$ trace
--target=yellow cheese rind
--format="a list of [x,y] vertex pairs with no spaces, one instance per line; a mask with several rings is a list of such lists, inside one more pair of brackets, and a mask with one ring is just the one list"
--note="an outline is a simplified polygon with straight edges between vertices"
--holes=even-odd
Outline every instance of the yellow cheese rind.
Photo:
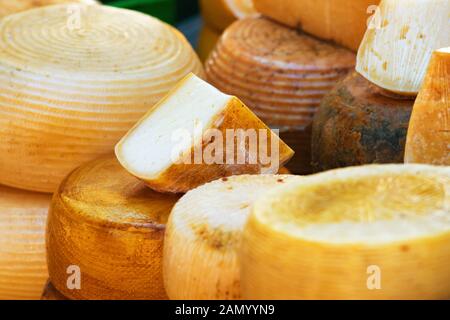
[[420,163],[450,166],[450,48],[446,48],[434,52],[422,87],[414,105],[409,127],[406,145],[405,158],[405,163]]
[[446,167],[418,165],[372,165],[335,170],[310,176],[269,191],[265,196],[255,203],[243,233],[240,255],[242,299],[450,299],[450,276],[448,272],[450,263],[450,169]]
[[15,300],[19,299],[38,300],[48,275],[45,254],[45,226],[48,209],[51,199],[50,195],[29,192],[0,186],[0,300],[8,299]]
[[280,0],[276,1],[270,0],[253,0],[257,11],[267,16],[287,25],[304,30],[306,32],[325,40],[331,40],[352,50],[357,51],[366,30],[371,15],[373,15],[379,0]]
[[367,79],[378,86],[396,93],[407,95],[417,95],[422,85],[433,50],[449,46],[449,26],[450,4],[449,0],[436,0],[432,1],[414,0],[399,1],[395,0],[382,0],[379,7],[378,23],[367,30],[358,52],[356,70]]
[[[159,194],[146,187],[142,182],[127,173],[113,156],[107,156],[82,166],[67,177],[54,195],[48,219],[47,236],[47,256],[50,281],[61,294],[70,299],[90,300],[105,299],[166,299],[162,276],[162,257],[164,230],[170,211],[179,197],[175,195],[165,195]],[[79,274],[82,287],[78,290],[67,286],[68,280],[72,284]]]
[[217,180],[190,191],[179,200],[172,211],[167,225],[164,248],[164,280],[167,293],[170,299],[177,300],[211,300],[240,299],[240,286],[238,250],[243,229],[250,211],[253,202],[272,188],[298,178],[293,176],[281,175],[243,175]]
[[81,164],[113,151],[114,146],[133,124],[173,87],[181,79],[190,72],[203,74],[201,63],[190,45],[181,33],[170,26],[152,17],[133,11],[104,6],[68,4],[38,8],[8,16],[0,21],[0,35],[3,39],[0,46],[0,183],[11,186],[34,191],[53,192],[68,173]]

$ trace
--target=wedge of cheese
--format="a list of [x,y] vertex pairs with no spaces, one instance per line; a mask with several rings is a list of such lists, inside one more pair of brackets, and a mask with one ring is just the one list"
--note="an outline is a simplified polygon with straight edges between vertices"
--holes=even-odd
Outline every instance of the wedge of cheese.
[[355,51],[357,50],[366,30],[371,17],[374,17],[379,0],[279,0],[275,1],[271,0],[253,0],[257,11],[280,22],[303,30],[320,38],[333,41]]
[[158,101],[178,82],[191,71],[202,76],[203,69],[197,56],[183,35],[172,27],[150,16],[133,11],[98,5],[71,4],[48,6],[10,15],[0,21],[0,51],[0,183],[17,188],[43,192],[54,192],[64,177],[78,166],[113,151],[114,146],[127,131]]
[[378,26],[367,30],[358,53],[356,70],[369,80],[381,87],[394,92],[407,95],[417,95],[423,81],[432,52],[437,49],[449,46],[449,29],[450,0],[435,0],[431,1],[417,0],[407,0],[403,1],[391,0],[382,0],[379,8],[380,22]]
[[0,186],[0,300],[15,300],[19,299],[38,300],[48,276],[45,253],[45,226],[47,214],[51,199],[50,195],[28,192]]
[[336,170],[307,177],[272,190],[255,203],[244,230],[241,243],[240,258],[242,299],[450,299],[450,167],[418,165],[372,165]]
[[241,241],[241,235],[253,202],[274,187],[301,178],[287,175],[244,175],[220,179],[202,186],[190,191],[180,199],[172,211],[166,230],[164,249],[164,280],[167,293],[170,299],[179,300],[211,300],[240,299],[240,285],[238,249]]
[[236,20],[251,16],[258,15],[253,4],[253,0],[200,0],[201,11],[206,25],[220,33]]
[[65,297],[60,293],[59,293],[50,281],[47,281],[41,296],[41,300],[49,300],[58,301],[69,300]]
[[116,154],[121,164],[132,174],[146,182],[152,189],[163,192],[185,192],[200,185],[222,177],[240,174],[277,173],[280,167],[292,157],[293,151],[237,98],[223,93],[191,73],[184,79],[162,100],[139,121],[116,146]]
[[112,155],[89,163],[76,170],[66,178],[54,196],[48,218],[47,236],[47,257],[50,280],[58,292],[70,299],[121,299],[166,299],[162,275],[162,261],[164,230],[170,212],[179,197],[175,195],[165,195],[154,192],[143,183],[126,172]]
[[432,57],[424,83],[414,105],[411,121],[409,126],[408,135],[406,146],[405,159],[405,163],[424,163],[450,166],[450,47],[435,51]]
[[8,15],[32,9],[38,7],[58,4],[69,3],[97,4],[99,4],[99,2],[95,0],[0,0],[0,18],[4,17]]
[[406,138],[410,118],[414,102],[414,98],[396,95],[386,91],[371,83],[355,71],[349,75],[324,97],[313,122],[312,145],[312,158],[313,170],[317,172],[336,168],[376,163],[403,163]]

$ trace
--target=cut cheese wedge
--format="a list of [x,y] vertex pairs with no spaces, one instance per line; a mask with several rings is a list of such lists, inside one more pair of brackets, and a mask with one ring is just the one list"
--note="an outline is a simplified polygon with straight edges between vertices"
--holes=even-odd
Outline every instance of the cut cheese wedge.
[[60,301],[69,300],[65,297],[59,292],[57,290],[50,281],[47,281],[47,282],[44,288],[43,292],[41,296],[41,300],[47,300]]
[[356,52],[363,37],[371,17],[374,17],[379,0],[276,0],[253,0],[257,11],[280,22],[299,29],[326,40],[331,40]]
[[163,192],[185,192],[202,184],[222,177],[240,174],[277,173],[280,167],[292,157],[293,151],[243,104],[238,98],[224,94],[206,82],[191,74],[184,79],[162,100],[139,121],[116,146],[116,154],[121,164],[131,173],[144,181],[155,190]]
[[81,164],[113,151],[114,146],[135,123],[180,80],[190,72],[203,75],[201,63],[190,45],[181,33],[170,26],[150,16],[133,11],[104,6],[68,4],[43,7],[8,16],[0,21],[0,80],[0,183],[23,189],[46,192],[53,192],[66,175]]
[[409,126],[405,157],[405,162],[410,163],[424,163],[450,166],[450,48],[446,48],[435,51],[431,60],[425,80],[414,106],[411,121]]
[[201,0],[200,3],[203,17],[206,23],[206,25],[220,32],[224,30],[237,19],[241,19],[246,17],[258,15],[253,4],[253,0]]
[[424,165],[371,165],[337,170],[307,177],[270,191],[255,203],[243,233],[240,256],[241,266],[242,299],[450,299],[450,183],[450,168]]
[[376,163],[403,163],[406,137],[414,100],[405,96],[399,96],[386,91],[373,84],[354,71],[349,75],[324,97],[313,122],[312,149],[312,159],[314,171],[323,171],[336,168]]
[[165,195],[156,193],[148,188],[140,181],[127,173],[113,156],[108,156],[82,166],[66,178],[53,198],[48,220],[47,235],[47,256],[50,280],[57,290],[69,299],[166,299],[162,276],[162,255],[164,231],[170,211],[179,197],[175,195]]
[[31,9],[38,7],[58,4],[69,3],[99,4],[99,2],[95,0],[36,0],[0,0],[0,18],[12,14]]
[[48,275],[45,254],[45,226],[48,209],[52,197],[45,194],[33,193],[0,186],[0,300],[8,299],[15,300],[19,299],[38,300]]
[[200,33],[198,45],[197,50],[199,57],[202,61],[206,61],[209,55],[213,50],[220,37],[220,33],[216,31],[208,26],[203,26]]
[[181,198],[172,211],[166,230],[164,249],[164,280],[167,293],[170,299],[179,300],[211,300],[240,299],[240,285],[238,253],[242,232],[252,205],[254,201],[276,186],[284,184],[299,177],[280,175],[245,175],[225,178],[204,185],[189,192]]
[[416,95],[422,84],[432,52],[435,50],[449,45],[449,28],[450,0],[435,0],[431,1],[417,0],[407,0],[403,1],[391,0],[382,0],[379,9],[379,25],[373,28],[368,29],[359,49],[358,53],[356,70],[369,80],[381,87],[391,91],[407,95]]

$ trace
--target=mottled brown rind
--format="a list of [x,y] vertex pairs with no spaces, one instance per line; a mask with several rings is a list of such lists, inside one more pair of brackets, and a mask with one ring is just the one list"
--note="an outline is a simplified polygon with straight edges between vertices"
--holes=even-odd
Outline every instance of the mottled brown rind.
[[314,171],[322,171],[342,167],[376,163],[402,163],[408,125],[414,101],[405,97],[386,95],[383,90],[372,84],[354,72],[336,86],[323,100],[313,122],[312,147],[312,163]]

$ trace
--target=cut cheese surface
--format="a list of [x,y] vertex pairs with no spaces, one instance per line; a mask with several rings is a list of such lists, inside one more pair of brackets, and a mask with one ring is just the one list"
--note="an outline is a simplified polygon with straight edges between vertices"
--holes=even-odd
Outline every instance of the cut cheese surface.
[[35,8],[38,7],[58,4],[69,3],[97,4],[100,2],[93,0],[0,0],[0,17],[4,17],[8,15]]
[[391,94],[373,84],[354,71],[349,75],[324,97],[313,122],[312,146],[312,163],[315,171],[323,171],[336,168],[376,163],[403,163],[406,137],[414,100],[407,97]]
[[276,1],[272,0],[253,0],[257,11],[280,22],[299,29],[325,40],[331,40],[354,51],[358,49],[360,43],[368,24],[370,18],[374,13],[379,0],[280,0]]
[[450,166],[450,48],[446,48],[434,51],[423,85],[415,103],[408,131],[408,136],[406,145],[405,162],[410,163],[424,163]]
[[[448,299],[450,295],[450,275],[448,271],[450,260],[450,168],[446,167],[419,165],[372,165],[335,170],[310,176],[269,191],[266,196],[255,203],[244,231],[241,249],[241,274],[243,299]],[[371,290],[370,270],[380,270],[382,290]]]
[[[225,94],[192,74],[183,80],[162,100],[140,120],[116,146],[116,154],[121,164],[131,173],[144,181],[153,189],[164,192],[185,192],[202,184],[222,177],[238,174],[266,172],[275,174],[281,166],[290,159],[294,152],[283,142],[237,98]],[[238,134],[238,130],[245,130],[256,135],[251,146],[250,138],[233,153],[228,150],[234,150],[236,139],[227,137],[229,133]],[[272,162],[266,167],[260,160],[265,147],[268,155],[273,157],[278,166],[272,167]],[[245,156],[242,163],[238,162],[238,153]],[[272,150],[273,141],[278,145]]]
[[150,16],[133,11],[98,5],[67,4],[43,7],[11,15],[0,21],[0,35],[3,39],[0,44],[0,183],[23,189],[46,192],[53,192],[65,176],[79,165],[111,152],[118,141],[136,122],[180,80],[190,72],[203,75],[201,63],[190,45],[181,33],[172,27]]
[[[113,156],[108,156],[82,166],[65,179],[58,191],[54,196],[48,219],[47,239],[48,261],[50,280],[59,292],[70,299],[166,299],[162,278],[162,251],[165,226],[171,209],[179,197],[175,195],[165,195],[159,194],[146,187],[143,183],[126,172]],[[71,266],[78,266],[82,285],[80,290],[72,290],[67,287],[67,269]]]
[[35,300],[39,299],[43,287],[48,276],[45,253],[45,226],[47,214],[51,199],[50,195],[29,192],[0,186],[0,300],[9,299],[14,300],[18,299]]
[[235,21],[235,20],[257,15],[256,11],[253,4],[253,0],[200,0],[200,3],[203,16],[207,26],[219,32],[224,30]]
[[450,1],[446,0],[435,0],[431,1],[415,0],[398,1],[394,0],[382,0],[379,9],[379,25],[374,28],[368,29],[359,49],[358,53],[356,70],[369,80],[381,87],[394,92],[409,95],[416,95],[422,85],[431,55],[434,50],[448,46],[450,41],[449,36],[450,29],[449,25]]
[[225,178],[209,183],[190,191],[180,199],[172,211],[167,227],[164,249],[164,279],[167,292],[170,299],[206,300],[219,299],[240,299],[240,286],[238,252],[242,231],[254,201],[265,194],[270,189],[296,179],[302,179],[298,177],[283,175],[243,175]]

